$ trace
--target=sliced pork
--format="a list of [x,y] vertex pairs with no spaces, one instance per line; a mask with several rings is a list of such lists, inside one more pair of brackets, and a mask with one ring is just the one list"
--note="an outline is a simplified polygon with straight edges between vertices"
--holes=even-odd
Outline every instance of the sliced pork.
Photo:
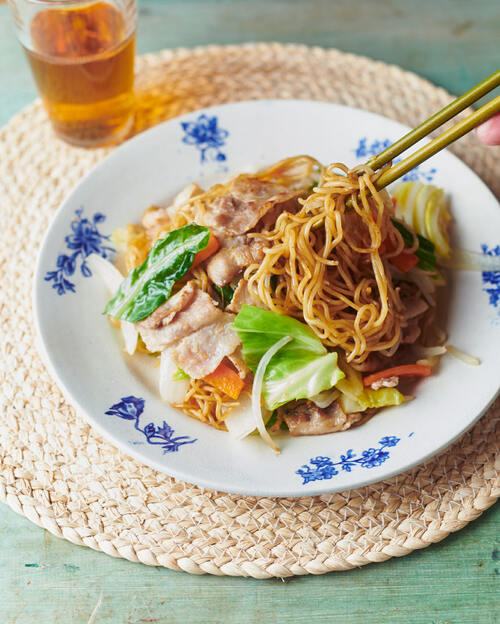
[[233,238],[224,240],[222,248],[208,261],[206,268],[207,273],[212,282],[221,287],[227,284],[235,277],[251,264],[261,262],[264,256],[263,250],[267,244],[262,240],[249,238],[245,236],[237,236]]
[[236,314],[240,311],[243,305],[248,305],[265,308],[261,301],[256,297],[252,293],[248,288],[248,283],[243,277],[238,284],[235,290],[230,304],[226,307],[226,311],[232,312]]
[[421,329],[418,323],[418,320],[414,319],[408,325],[408,326],[402,329],[402,333],[401,344],[411,344],[415,343],[421,334]]
[[239,335],[230,327],[234,321],[234,315],[221,312],[221,316],[213,323],[206,325],[182,339],[172,350],[172,357],[176,365],[193,378],[202,378],[214,371],[224,358],[232,354],[240,345]]
[[254,228],[261,218],[276,205],[283,204],[302,195],[303,191],[291,191],[282,185],[246,175],[240,175],[230,182],[228,192],[209,201],[200,203],[195,209],[194,219],[196,223],[209,227],[218,237],[235,236],[243,234]]
[[216,305],[214,301],[207,293],[200,291],[194,283],[190,282],[185,287],[156,310],[150,316],[136,324],[142,338],[148,350],[152,352],[159,352],[181,339],[206,326],[216,322],[225,315]]
[[426,322],[430,320],[429,315],[434,315],[434,310],[431,310],[429,305],[424,299],[417,285],[406,283],[401,285],[401,301],[403,305],[403,309],[401,313],[402,331],[401,344],[412,344],[417,341],[421,334]]
[[137,324],[142,329],[156,329],[162,326],[168,325],[179,311],[187,307],[193,299],[197,291],[197,286],[193,281],[187,283],[182,289],[153,311],[154,312]]
[[196,184],[192,183],[179,192],[168,206],[152,206],[144,212],[141,223],[150,239],[155,240],[158,234],[161,230],[165,230],[169,228],[175,213],[182,204],[188,200],[202,193],[202,189]]
[[349,429],[352,425],[360,421],[364,417],[362,413],[345,414],[336,401],[326,408],[320,408],[310,401],[298,401],[286,405],[279,408],[279,415],[286,423],[292,436],[319,435],[342,431]]

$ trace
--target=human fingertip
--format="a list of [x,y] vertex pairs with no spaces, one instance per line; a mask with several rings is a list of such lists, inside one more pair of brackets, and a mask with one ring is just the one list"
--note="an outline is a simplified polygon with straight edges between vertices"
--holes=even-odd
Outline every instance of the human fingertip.
[[476,128],[476,134],[480,141],[486,145],[492,146],[496,145],[500,145],[500,115],[495,115],[497,116],[491,118]]

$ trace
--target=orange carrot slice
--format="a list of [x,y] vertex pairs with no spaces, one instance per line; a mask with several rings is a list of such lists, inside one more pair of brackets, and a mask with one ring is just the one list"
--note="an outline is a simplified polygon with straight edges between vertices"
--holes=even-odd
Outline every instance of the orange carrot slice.
[[431,375],[431,367],[426,365],[411,364],[407,365],[398,366],[374,373],[363,378],[363,382],[364,386],[371,386],[374,382],[391,377],[412,376],[419,376],[423,377]]
[[194,260],[191,268],[195,268],[197,266],[202,262],[212,255],[219,249],[220,245],[218,240],[211,231],[209,238],[206,248],[202,250],[195,254]]
[[411,253],[406,253],[404,252],[388,260],[398,269],[402,272],[405,273],[412,269],[415,265],[416,266],[419,260],[415,254]]
[[238,374],[229,366],[222,361],[217,368],[211,373],[203,378],[205,381],[222,391],[231,398],[237,400],[244,386],[244,380],[240,378]]

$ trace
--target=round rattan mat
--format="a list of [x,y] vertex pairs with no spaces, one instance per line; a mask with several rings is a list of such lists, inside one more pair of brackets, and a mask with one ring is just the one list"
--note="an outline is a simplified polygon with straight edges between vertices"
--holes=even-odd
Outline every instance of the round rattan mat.
[[[0,134],[0,200],[1,204],[0,263],[3,269],[0,290],[0,392],[3,412],[0,424],[0,499],[55,535],[115,556],[198,574],[238,575],[266,578],[342,570],[403,555],[440,540],[478,517],[500,494],[500,478],[495,466],[500,439],[500,403],[496,403],[471,431],[446,452],[415,469],[390,480],[357,490],[311,498],[277,499],[239,496],[210,491],[168,477],[123,455],[75,415],[42,364],[36,351],[30,296],[32,277],[41,238],[61,200],[80,178],[110,150],[87,151],[66,145],[53,136],[39,101],[15,116]],[[252,98],[301,98],[326,100],[365,108],[414,125],[445,104],[450,96],[417,76],[378,62],[332,50],[270,44],[165,51],[138,59],[138,109],[135,132],[184,112],[219,103]],[[472,137],[465,138],[452,147],[496,192],[500,194],[500,161],[498,150],[484,148]]]

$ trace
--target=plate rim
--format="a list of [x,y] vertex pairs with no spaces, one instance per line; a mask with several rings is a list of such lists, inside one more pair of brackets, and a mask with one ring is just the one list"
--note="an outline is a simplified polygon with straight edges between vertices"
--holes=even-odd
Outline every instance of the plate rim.
[[[292,491],[283,490],[262,492],[262,488],[240,488],[218,483],[212,478],[208,480],[183,474],[183,469],[163,465],[153,457],[149,457],[127,444],[110,428],[103,427],[86,407],[73,397],[72,393],[60,377],[51,359],[40,323],[39,304],[39,289],[43,281],[41,262],[41,258],[56,221],[65,212],[82,185],[99,170],[106,167],[108,162],[118,153],[123,153],[158,132],[160,128],[192,118],[192,116],[250,104],[309,105],[346,109],[395,123],[408,128],[405,124],[389,117],[360,108],[331,102],[303,99],[277,99],[245,100],[216,105],[191,111],[158,124],[136,135],[115,148],[81,177],[64,198],[51,218],[38,249],[36,266],[33,276],[31,296],[35,326],[35,344],[43,362],[66,400],[87,423],[98,431],[108,442],[116,447],[126,455],[168,476],[209,489],[239,495],[278,498],[301,498],[355,489],[390,479],[422,464],[435,457],[451,446],[477,423],[489,409],[500,392],[500,386],[494,391],[487,404],[457,433],[440,446],[416,460],[410,461],[392,470],[382,470],[383,475],[364,472],[347,487],[336,487],[334,481],[322,480],[298,493],[298,488],[303,487],[299,482],[296,489]],[[447,154],[467,168],[493,199],[497,201],[491,190],[475,171],[453,153],[447,150]]]

